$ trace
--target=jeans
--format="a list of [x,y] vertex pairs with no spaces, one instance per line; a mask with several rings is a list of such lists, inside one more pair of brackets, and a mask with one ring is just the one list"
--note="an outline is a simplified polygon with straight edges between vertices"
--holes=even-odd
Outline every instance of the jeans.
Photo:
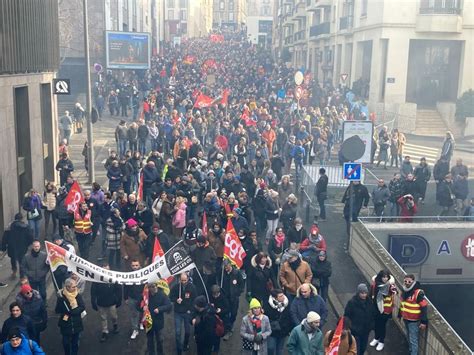
[[48,229],[50,221],[51,220],[53,225],[53,229],[52,234],[55,234],[57,230],[57,220],[56,213],[54,210],[50,211],[48,210],[44,210],[45,222],[45,231],[46,237],[48,233]]
[[272,220],[267,220],[267,227],[266,236],[266,240],[270,240],[272,236],[275,233],[277,226],[278,228],[279,218]]
[[390,319],[391,315],[392,314],[383,314],[377,313],[375,317],[375,330],[374,328],[375,333],[374,338],[378,340],[380,343],[384,343],[384,341],[386,333],[386,324],[389,319]]
[[390,216],[394,217],[398,217],[400,213],[400,208],[399,204],[395,201],[396,202],[390,202]]
[[159,147],[159,138],[151,138],[150,140],[151,146],[151,150],[154,151],[158,151]]
[[418,351],[419,331],[419,322],[415,321],[408,321],[404,320],[405,325],[407,330],[409,347],[409,354],[412,355],[418,355]]
[[121,258],[120,249],[116,250],[109,249],[108,252],[108,260],[111,271],[112,270],[120,271],[121,262]]
[[319,217],[322,219],[326,219],[325,198],[318,198],[317,199],[319,206],[320,210]]
[[125,155],[125,153],[127,146],[127,140],[125,139],[119,139],[118,142],[119,156],[121,157]]
[[[151,355],[159,354],[160,355],[164,354],[163,351],[163,338],[162,329],[157,329],[154,325],[146,335],[147,337],[147,344],[148,354]],[[156,348],[155,345],[155,339],[156,341]]]
[[77,232],[76,237],[78,243],[80,254],[80,256],[84,259],[88,260],[90,247],[92,240],[92,234],[84,234],[78,233]]
[[285,343],[285,337],[281,338],[277,338],[271,336],[267,338],[267,343],[268,355],[281,355],[283,354],[283,350]]
[[368,333],[360,335],[356,334],[353,331],[352,335],[355,337],[357,346],[357,355],[362,355],[364,354],[368,344],[368,338],[369,334]]
[[63,139],[65,139],[67,143],[68,145],[69,143],[71,134],[71,130],[70,129],[68,130],[64,129],[63,132]]
[[[175,312],[174,315],[175,326],[175,330],[176,348],[178,353],[182,352],[183,348],[187,346],[189,341],[191,330],[191,315],[187,313],[181,313]],[[181,339],[182,337],[182,326],[184,326],[184,347]]]
[[108,325],[108,315],[110,315],[110,317],[114,326],[118,325],[118,319],[116,306],[114,305],[113,305],[109,307],[98,307],[101,321],[102,334],[103,333],[109,334]]
[[39,292],[43,300],[47,301],[46,286],[46,280],[36,281],[31,281],[30,279],[29,283],[31,287]]
[[76,355],[79,353],[78,352],[80,333],[75,333],[77,334],[69,335],[63,335],[63,344],[64,354],[67,355]]
[[295,160],[294,162],[295,164],[295,170],[296,180],[298,181],[300,177],[300,172],[303,167],[303,165],[302,161]]
[[146,153],[146,138],[144,139],[139,139],[138,144],[138,150],[143,157]]
[[138,141],[136,140],[131,141],[133,140],[129,141],[129,146],[130,150],[132,153],[136,151],[138,151]]
[[131,323],[132,331],[136,330],[137,332],[139,329],[140,317],[140,313],[139,309],[141,301],[142,300],[136,300],[132,298],[128,298],[128,306],[130,313],[130,319]]
[[34,234],[34,239],[39,239],[40,220],[41,219],[35,219],[37,220],[28,220],[28,224],[31,229],[33,230]]

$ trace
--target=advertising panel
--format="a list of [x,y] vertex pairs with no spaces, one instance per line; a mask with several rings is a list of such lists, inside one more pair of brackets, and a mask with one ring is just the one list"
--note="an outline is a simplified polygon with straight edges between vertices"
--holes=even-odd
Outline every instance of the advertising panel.
[[148,33],[125,32],[116,32],[108,31],[106,34],[106,64],[108,69],[149,69],[151,53],[150,36]]

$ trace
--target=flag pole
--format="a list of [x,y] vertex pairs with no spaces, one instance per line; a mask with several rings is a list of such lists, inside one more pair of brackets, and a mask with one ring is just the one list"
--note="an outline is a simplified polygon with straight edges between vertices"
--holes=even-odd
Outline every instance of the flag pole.
[[203,279],[197,267],[194,269],[196,270],[203,285],[207,300],[208,304],[210,301],[207,289]]
[[224,269],[224,264],[222,261],[221,266],[221,270],[222,268],[221,275],[221,279],[220,286],[222,290],[223,285]]

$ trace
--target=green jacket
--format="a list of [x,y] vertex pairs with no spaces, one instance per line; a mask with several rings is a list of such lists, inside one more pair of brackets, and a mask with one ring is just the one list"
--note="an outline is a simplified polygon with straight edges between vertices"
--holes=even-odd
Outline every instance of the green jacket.
[[320,329],[318,329],[312,339],[310,341],[308,335],[305,333],[303,324],[299,324],[292,330],[288,340],[287,345],[289,355],[324,355],[323,341],[323,337],[322,333]]

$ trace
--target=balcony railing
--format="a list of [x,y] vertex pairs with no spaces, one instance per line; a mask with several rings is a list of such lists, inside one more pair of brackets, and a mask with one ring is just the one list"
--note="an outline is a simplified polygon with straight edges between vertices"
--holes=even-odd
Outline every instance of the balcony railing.
[[293,43],[293,36],[289,35],[291,36],[286,37],[284,41],[284,45],[289,45]]
[[297,32],[294,34],[294,41],[297,42],[295,41],[305,40],[306,38],[306,30],[302,30]]
[[455,14],[459,15],[463,12],[460,6],[430,6],[428,7],[420,7],[420,14]]
[[330,33],[330,22],[325,22],[318,25],[311,26],[310,29],[310,37],[317,37],[317,36]]
[[352,27],[352,16],[347,16],[345,17],[341,17],[340,19],[339,28],[340,30],[344,30],[351,29]]

